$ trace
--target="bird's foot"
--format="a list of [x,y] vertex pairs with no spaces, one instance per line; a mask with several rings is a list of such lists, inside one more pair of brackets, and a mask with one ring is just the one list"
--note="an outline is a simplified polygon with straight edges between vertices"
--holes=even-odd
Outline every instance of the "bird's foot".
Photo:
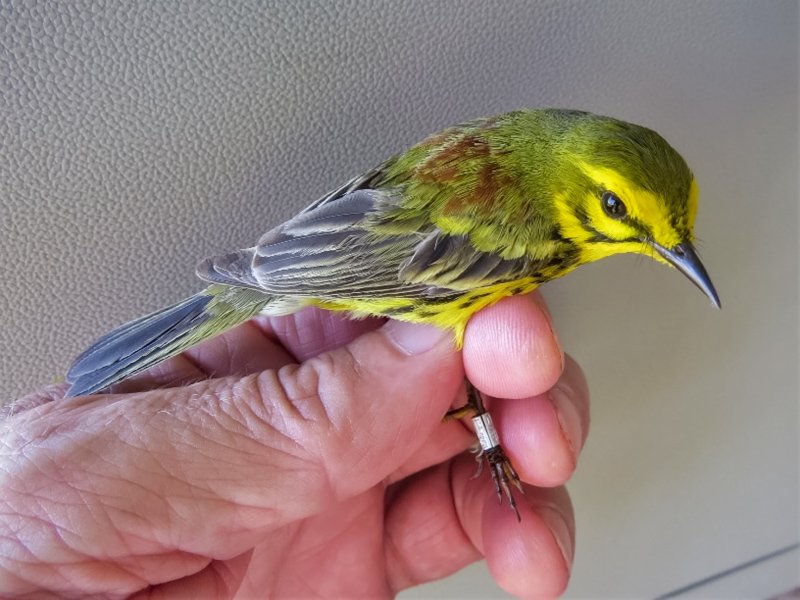
[[499,502],[502,503],[503,495],[507,497],[509,504],[514,511],[519,522],[521,518],[514,498],[510,486],[514,485],[520,492],[524,493],[520,480],[509,459],[501,447],[489,413],[483,413],[472,418],[480,441],[473,448],[479,466],[473,479],[479,477],[483,470],[484,462],[489,465],[489,470],[493,479]]
[[519,478],[510,461],[500,445],[499,438],[495,429],[490,415],[485,409],[481,393],[467,378],[466,382],[467,402],[463,407],[449,411],[443,419],[443,423],[456,418],[471,417],[479,440],[473,446],[471,451],[475,454],[478,462],[478,469],[473,479],[477,478],[482,473],[485,463],[489,465],[489,469],[494,482],[499,501],[502,503],[504,494],[507,498],[519,521],[520,515],[510,487],[513,484],[520,492],[524,494]]

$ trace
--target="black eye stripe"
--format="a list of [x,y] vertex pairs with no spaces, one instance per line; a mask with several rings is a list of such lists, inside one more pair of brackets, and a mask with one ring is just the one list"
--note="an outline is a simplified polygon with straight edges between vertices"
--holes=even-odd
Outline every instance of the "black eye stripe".
[[629,224],[641,233],[641,236],[646,239],[652,239],[653,237],[652,229],[648,225],[643,222],[639,220],[629,216],[625,222]]

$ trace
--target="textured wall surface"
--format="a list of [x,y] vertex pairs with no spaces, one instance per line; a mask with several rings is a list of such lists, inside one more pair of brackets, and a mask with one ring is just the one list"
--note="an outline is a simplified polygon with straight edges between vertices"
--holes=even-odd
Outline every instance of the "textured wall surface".
[[[89,1],[4,3],[0,10],[0,399],[8,399],[62,375],[71,358],[100,333],[197,289],[193,266],[205,255],[250,245],[261,233],[337,184],[445,125],[521,107],[568,106],[603,113],[654,127],[684,154],[700,181],[701,204],[697,227],[702,253],[722,298],[723,312],[717,312],[681,275],[643,259],[621,257],[591,265],[545,288],[562,341],[585,368],[593,393],[593,430],[571,489],[578,517],[578,549],[569,597],[654,597],[796,542],[798,534],[798,90],[798,8],[795,2],[339,2],[248,2],[219,0],[187,3]],[[703,596],[763,597],[798,584],[797,553],[768,572],[754,568],[691,593]],[[407,597],[502,595],[480,564],[445,582],[406,593]]]

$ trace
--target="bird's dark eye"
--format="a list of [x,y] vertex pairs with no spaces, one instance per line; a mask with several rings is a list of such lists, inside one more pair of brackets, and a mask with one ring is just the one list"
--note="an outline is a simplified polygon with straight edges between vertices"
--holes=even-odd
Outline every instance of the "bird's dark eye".
[[619,197],[612,192],[607,191],[602,194],[601,199],[602,206],[606,214],[611,218],[617,220],[623,219],[627,214],[627,209],[624,203],[619,198]]

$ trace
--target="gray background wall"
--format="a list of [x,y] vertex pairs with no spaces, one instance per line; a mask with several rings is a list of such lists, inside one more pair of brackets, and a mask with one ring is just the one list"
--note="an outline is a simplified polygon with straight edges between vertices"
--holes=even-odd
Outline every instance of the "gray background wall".
[[[578,545],[570,597],[652,597],[794,543],[798,540],[798,5],[794,2],[336,2],[220,2],[30,2],[0,5],[0,399],[7,399],[61,376],[70,359],[100,333],[200,288],[192,273],[199,257],[251,244],[261,233],[337,184],[445,125],[522,107],[567,106],[608,114],[657,128],[685,155],[701,183],[701,203],[696,232],[725,309],[718,313],[681,275],[643,259],[622,256],[589,266],[545,288],[563,344],[584,365],[593,393],[593,430],[571,489],[577,513]],[[762,597],[798,585],[796,550],[688,594],[705,597]],[[445,582],[407,593],[405,597],[501,595],[480,564]]]

